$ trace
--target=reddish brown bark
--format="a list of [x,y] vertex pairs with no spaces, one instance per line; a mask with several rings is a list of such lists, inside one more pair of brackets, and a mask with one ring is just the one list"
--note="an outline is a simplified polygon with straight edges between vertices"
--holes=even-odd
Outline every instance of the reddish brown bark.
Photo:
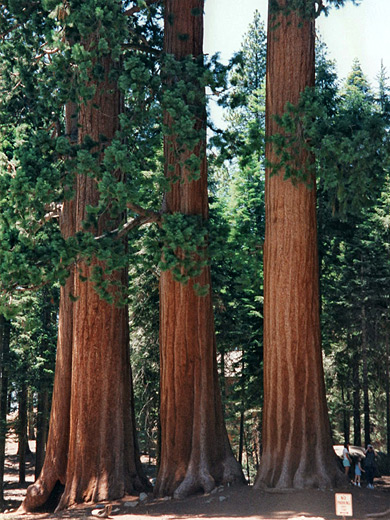
[[[265,486],[282,488],[331,487],[338,481],[339,475],[333,450],[325,394],[320,337],[316,202],[315,187],[310,189],[302,182],[295,185],[289,180],[283,180],[284,170],[271,177],[268,169],[266,176],[266,236],[264,250],[264,383],[263,452],[255,487]],[[267,68],[266,130],[267,137],[281,132],[274,118],[275,114],[282,115],[287,102],[297,104],[305,87],[314,85],[314,20],[303,19],[295,12],[287,17],[280,12],[274,21],[271,14],[269,20]],[[269,141],[266,147],[266,158],[274,163],[279,161]],[[303,167],[309,158],[306,151],[301,149],[298,161]],[[289,4],[286,0],[278,4]],[[316,186],[313,176],[311,182]]]
[[[189,282],[186,286],[174,281],[170,272],[163,272],[160,281],[160,349],[161,371],[161,462],[155,490],[157,495],[172,495],[182,497],[201,490],[207,492],[219,484],[243,480],[241,469],[232,454],[224,424],[217,370],[213,311],[210,291],[205,297],[198,297],[193,288],[193,283],[210,284],[210,271],[207,267],[198,278]],[[187,157],[193,153],[203,155],[199,180],[190,182],[188,178],[189,171],[179,169],[177,156],[172,152],[175,147],[174,137],[166,138],[164,143],[166,176],[181,176],[181,181],[172,184],[171,189],[166,195],[166,211],[170,213],[179,212],[208,218],[207,169],[205,155],[205,134],[196,149],[187,151]],[[191,55],[195,57],[202,55],[203,26],[203,0],[190,0],[184,3],[180,0],[168,0],[165,4],[165,51],[179,59]],[[196,123],[200,129],[205,126],[204,118]],[[170,171],[169,166],[174,166],[174,172]],[[180,159],[185,159],[185,152]]]
[[[91,282],[81,282],[78,270],[85,276],[89,276],[91,268],[81,261],[69,278],[61,293],[59,335],[52,410],[46,459],[39,480],[29,488],[22,509],[28,512],[35,509],[46,502],[57,481],[66,486],[57,509],[62,509],[77,503],[116,499],[147,488],[149,484],[143,473],[138,454],[133,413],[133,406],[128,339],[128,317],[127,308],[109,304],[98,297]],[[112,65],[110,58],[105,58],[102,63],[105,71],[105,80],[98,84],[94,98],[84,104],[80,103],[78,116],[79,134],[78,139],[81,144],[87,135],[97,142],[102,134],[110,141],[117,130],[122,101],[118,88],[107,79]],[[65,203],[61,223],[62,234],[66,237],[82,229],[82,221],[86,218],[86,205],[96,206],[99,197],[96,182],[93,178],[78,174],[76,181],[76,197],[74,201]],[[111,278],[126,283],[126,270],[114,272]],[[107,220],[101,219],[95,233],[100,234],[107,229]],[[70,292],[79,299],[73,304],[69,297]],[[72,129],[68,127],[68,134],[72,135]]]

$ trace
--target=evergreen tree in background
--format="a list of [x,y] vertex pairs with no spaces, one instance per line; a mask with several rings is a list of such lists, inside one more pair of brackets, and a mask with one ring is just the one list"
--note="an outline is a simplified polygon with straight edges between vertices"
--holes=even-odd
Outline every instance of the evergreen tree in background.
[[254,158],[260,161],[264,153],[265,103],[266,40],[266,32],[259,12],[255,11],[253,22],[251,23],[245,36],[240,50],[232,60],[232,69],[229,76],[229,87],[226,94],[221,97],[219,104],[228,109],[225,118],[228,127],[223,131],[217,134],[211,142],[224,150],[219,158],[219,162],[224,159],[239,160],[242,165]]
[[210,189],[213,201],[211,215],[213,233],[212,248],[212,272],[216,321],[217,342],[221,360],[220,367],[228,430],[241,462],[246,462],[248,479],[254,476],[260,458],[260,413],[263,396],[258,392],[261,381],[262,359],[262,248],[264,237],[264,185],[265,77],[266,37],[260,13],[256,11],[244,39],[239,53],[233,61],[227,93],[222,103],[227,110],[225,118],[226,127],[212,139],[211,168],[213,177]]
[[[387,187],[388,141],[387,135],[388,119],[384,94],[386,90],[385,75],[382,68],[379,85],[379,96],[375,97],[362,71],[359,62],[355,61],[347,81],[334,100],[332,119],[332,126],[328,129],[323,151],[318,153],[321,179],[320,200],[320,238],[322,262],[322,272],[323,328],[327,351],[334,360],[334,367],[338,375],[339,385],[345,390],[340,398],[337,391],[333,402],[333,390],[330,385],[330,403],[334,422],[342,413],[344,425],[341,430],[345,439],[350,438],[350,425],[349,416],[353,416],[353,442],[358,445],[362,444],[361,427],[361,403],[364,403],[364,443],[368,444],[375,429],[370,401],[374,390],[372,374],[375,369],[377,348],[384,348],[384,342],[378,334],[378,323],[383,322],[383,311],[386,307],[385,290],[388,274],[388,264],[385,239],[376,215]],[[332,142],[341,149],[332,155],[325,149]],[[378,443],[380,437],[378,431],[375,435]]]
[[[58,288],[51,289],[44,287],[39,291],[19,297],[18,305],[23,312],[14,317],[10,345],[10,357],[9,378],[15,386],[18,392],[23,398],[22,403],[24,407],[23,428],[23,440],[26,444],[25,448],[19,446],[19,455],[24,457],[24,453],[29,451],[27,443],[27,407],[32,405],[37,412],[28,418],[29,426],[29,430],[36,428],[36,438],[35,476],[38,478],[44,460],[50,410],[50,405],[54,374],[57,334]],[[23,460],[20,466],[24,466]]]

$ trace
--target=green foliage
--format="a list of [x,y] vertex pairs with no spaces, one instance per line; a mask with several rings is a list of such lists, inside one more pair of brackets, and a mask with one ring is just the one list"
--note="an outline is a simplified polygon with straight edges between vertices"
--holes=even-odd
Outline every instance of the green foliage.
[[192,215],[185,215],[181,213],[165,214],[162,224],[162,231],[160,239],[162,243],[162,257],[159,263],[159,267],[163,270],[170,270],[175,280],[184,284],[186,284],[190,278],[194,278],[200,275],[203,269],[208,264],[207,239],[207,227],[200,216]]
[[134,385],[134,401],[139,433],[140,450],[147,453],[152,457],[156,457],[159,410],[159,361],[159,281],[160,271],[157,265],[160,256],[156,254],[155,244],[158,232],[154,226],[149,226],[143,233],[136,229],[131,235],[130,245],[129,296],[130,320],[131,354],[131,361]]
[[29,387],[32,393],[39,392],[44,389],[50,391],[53,385],[57,337],[57,318],[59,299],[59,293],[58,288],[45,288],[34,293],[27,294],[18,298],[15,304],[19,309],[19,313],[12,321],[12,328],[9,373],[10,379],[18,389],[24,384]]
[[[374,102],[368,83],[361,70],[359,63],[355,62],[345,87],[341,92],[336,91],[331,63],[326,72],[326,58],[322,57],[318,68],[316,89],[307,88],[302,95],[298,105],[287,104],[285,114],[275,117],[282,131],[270,137],[278,158],[277,162],[268,165],[271,169],[271,174],[278,174],[280,170],[284,170],[284,179],[289,179],[293,182],[304,182],[311,186],[311,176],[316,173],[323,184],[334,212],[344,214],[348,212],[359,211],[362,205],[370,205],[377,197],[381,188],[388,159],[388,150],[387,117]],[[302,150],[306,151],[306,161],[302,164]]]
[[[239,353],[239,361],[235,362],[221,376],[227,426],[233,442],[233,448],[237,453],[238,447],[237,432],[239,428],[241,409],[249,413],[244,425],[249,445],[257,445],[259,433],[260,410],[262,405],[262,308],[263,304],[262,289],[262,245],[264,238],[264,173],[257,159],[253,159],[243,170],[232,168],[231,177],[216,179],[215,195],[212,200],[211,212],[210,252],[212,260],[211,267],[216,331],[218,348],[221,357],[236,359]],[[231,383],[231,370],[237,375]],[[250,464],[252,466],[255,455],[250,454]]]
[[[332,131],[338,131],[333,141],[333,153],[330,146],[332,135],[325,135],[324,151],[319,150],[320,183],[318,192],[319,206],[318,212],[322,291],[322,320],[323,342],[327,356],[325,363],[332,424],[341,441],[346,436],[353,413],[360,416],[361,410],[354,405],[354,396],[361,397],[363,384],[368,384],[367,391],[371,407],[370,422],[373,437],[376,443],[384,445],[386,436],[384,428],[385,373],[383,363],[377,363],[385,354],[388,307],[387,287],[389,282],[389,239],[387,222],[388,206],[388,118],[385,99],[380,95],[376,97],[364,76],[359,65],[356,61],[344,86],[337,89],[334,74],[328,75],[329,82],[321,84],[322,94],[326,100],[328,119],[334,121]],[[343,197],[343,191],[331,183],[336,161],[338,169],[338,183],[346,183],[345,189],[348,193]],[[378,92],[386,91],[385,71],[381,70],[383,81]],[[363,356],[367,367],[367,382],[363,378]],[[326,59],[322,64],[326,73]],[[353,431],[355,437],[361,432]],[[328,62],[328,73],[332,65]],[[368,132],[372,138],[372,142],[367,136]],[[346,184],[347,175],[351,177]]]
[[48,35],[57,31],[55,23],[39,2],[33,7],[26,3],[5,2],[0,14],[0,31],[3,36],[0,48],[0,67],[2,71],[0,82],[0,155],[2,159],[0,177],[0,234],[2,242],[1,257],[2,272],[1,277],[1,292],[11,291],[18,286],[36,286],[42,283],[50,283],[64,272],[68,266],[61,264],[61,255],[64,248],[64,242],[55,223],[44,220],[47,214],[54,211],[62,198],[60,180],[64,172],[63,163],[56,152],[56,139],[53,134],[60,123],[62,109],[53,95],[53,65],[46,60],[42,51]]
[[[155,77],[157,66],[148,56],[125,50],[122,74],[119,66],[124,41],[137,40],[139,35],[133,36],[117,2],[100,2],[96,0],[68,6],[66,11],[56,2],[44,2],[35,14],[11,2],[7,3],[1,12],[0,25],[4,36],[0,52],[1,75],[0,82],[0,155],[1,159],[0,186],[0,234],[3,246],[1,253],[1,290],[7,303],[7,293],[23,287],[34,287],[59,281],[64,284],[70,265],[83,256],[89,263],[95,257],[105,263],[105,277],[101,277],[98,267],[94,269],[94,280],[101,295],[113,300],[107,285],[111,272],[126,265],[125,245],[116,238],[126,224],[125,213],[129,199],[136,204],[142,200],[146,208],[157,204],[162,192],[159,186],[159,158],[154,151],[161,146],[161,108],[156,109],[156,96],[161,81]],[[101,62],[108,54],[113,64],[110,77],[124,88],[127,108],[121,117],[121,131],[109,147],[103,135],[98,143],[87,137],[83,143],[72,142],[64,132],[63,105],[70,101],[85,102],[92,96],[103,73]],[[75,174],[96,177],[101,194],[98,206],[89,208],[84,232],[64,240],[54,217],[58,217],[63,201],[74,197],[73,185]],[[100,240],[95,240],[90,232],[102,216],[106,217],[108,234]],[[147,72],[143,75],[134,75],[135,62]],[[96,152],[97,145],[105,147],[104,161]],[[121,222],[115,234],[110,222]],[[124,173],[118,182],[118,167]],[[140,117],[151,106],[147,117]],[[150,32],[150,23],[144,22],[146,28]],[[144,102],[137,106],[142,97]]]
[[226,129],[217,133],[211,140],[212,144],[221,150],[216,163],[220,165],[226,160],[238,159],[243,166],[249,162],[255,153],[259,159],[263,154],[264,146],[265,107],[266,38],[265,27],[257,10],[245,36],[239,52],[232,60],[229,76],[230,86],[226,94],[220,97],[219,104],[228,109],[225,118],[227,125]]
[[[81,5],[76,1],[64,7],[58,2],[43,1],[35,15],[9,1],[1,12],[0,26],[5,37],[0,52],[2,102],[0,106],[0,204],[3,210],[0,219],[0,235],[6,247],[2,250],[1,289],[6,300],[8,293],[22,287],[35,287],[59,280],[63,285],[71,264],[82,259],[91,265],[95,258],[103,264],[93,267],[93,281],[99,294],[110,302],[125,303],[125,296],[118,286],[111,292],[111,275],[126,264],[126,245],[119,237],[127,233],[128,224],[143,215],[160,212],[162,193],[170,188],[163,174],[162,142],[164,133],[175,138],[174,154],[180,171],[186,171],[190,180],[198,179],[203,150],[199,150],[199,144],[204,140],[205,128],[198,124],[205,111],[205,84],[214,84],[221,70],[214,57],[207,66],[201,58],[176,61],[173,57],[161,55],[161,17],[158,6],[144,7],[133,17],[125,17],[118,3],[89,0]],[[69,102],[75,102],[77,107],[91,99],[105,74],[105,60],[108,56],[111,64],[109,77],[113,84],[117,83],[123,92],[124,109],[120,117],[120,129],[111,143],[102,135],[97,143],[88,136],[81,143],[66,134],[62,107]],[[60,213],[63,201],[74,199],[74,180],[76,175],[93,177],[97,181],[99,199],[96,205],[88,207],[82,232],[64,241],[54,217]],[[186,282],[189,273],[199,272],[185,259],[185,275],[174,275]],[[94,230],[104,218],[105,228],[102,236],[94,238]],[[170,114],[170,123],[163,121],[163,113]],[[203,242],[203,232],[198,241]]]
[[[297,10],[303,18],[312,18],[317,17],[322,13],[328,16],[330,7],[340,8],[349,0],[291,0],[284,5],[280,5],[279,0],[270,0],[269,7],[271,13],[275,16],[281,12],[286,16]],[[354,5],[359,5],[360,0],[351,0]]]
[[205,95],[205,87],[209,80],[209,71],[205,69],[203,55],[196,59],[190,56],[181,60],[176,60],[172,55],[167,55],[164,60],[162,80],[164,84],[162,99],[162,107],[166,115],[164,127],[164,135],[173,138],[168,140],[168,151],[176,159],[170,163],[175,165],[169,180],[173,182],[184,182],[184,177],[190,181],[199,179],[201,162],[205,152],[201,147],[205,137],[205,129],[204,125],[206,100]]
[[325,113],[321,118],[321,125],[326,125],[326,137],[321,140],[316,130],[309,133],[309,137],[312,141],[320,170],[320,176],[332,202],[333,211],[343,214],[348,211],[359,212],[361,205],[369,206],[376,200],[383,185],[384,175],[387,167],[389,146],[387,131],[387,118],[374,101],[367,82],[363,75],[359,64],[355,62],[351,73],[347,80],[345,88],[336,99],[335,114]]

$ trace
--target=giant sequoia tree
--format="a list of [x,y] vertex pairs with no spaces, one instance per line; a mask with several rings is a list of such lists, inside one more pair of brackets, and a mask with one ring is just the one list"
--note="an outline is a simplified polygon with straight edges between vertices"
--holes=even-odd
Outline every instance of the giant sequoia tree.
[[255,486],[294,488],[333,486],[340,477],[332,447],[332,442],[327,410],[321,352],[319,310],[319,272],[318,265],[315,179],[310,166],[312,159],[299,138],[302,128],[298,128],[297,140],[292,136],[290,149],[285,149],[283,159],[276,154],[275,137],[284,132],[275,116],[282,116],[288,102],[297,106],[301,93],[308,87],[314,86],[314,35],[315,2],[309,0],[297,3],[284,0],[277,3],[270,2],[267,56],[266,117],[266,156],[271,165],[279,164],[278,175],[272,175],[269,167],[266,176],[266,230],[264,252],[264,402],[263,425],[263,454]]
[[[232,454],[223,419],[221,401],[216,362],[216,350],[211,291],[201,297],[194,289],[194,285],[210,286],[210,270],[206,266],[197,277],[189,280],[185,285],[174,278],[171,271],[164,271],[161,276],[160,287],[161,407],[161,463],[156,485],[156,494],[180,497],[200,490],[208,492],[218,484],[243,480],[241,469]],[[165,4],[165,52],[174,58],[166,77],[167,101],[165,119],[168,134],[164,143],[166,175],[170,182],[170,189],[165,196],[165,209],[167,216],[181,214],[186,217],[177,222],[205,222],[208,217],[207,172],[205,153],[205,98],[202,78],[203,0],[190,0],[184,4],[179,0],[167,0]],[[180,112],[169,106],[170,90],[180,96]],[[175,229],[178,244],[182,245],[183,236],[189,241],[192,226],[184,226],[181,241],[179,228]],[[197,255],[204,256],[204,251],[199,248],[190,252],[190,256]],[[192,233],[202,233],[194,228]],[[178,257],[185,253],[179,250]]]
[[[58,483],[64,487],[58,508],[63,508],[76,503],[112,499],[147,488],[149,484],[141,469],[135,436],[128,340],[128,314],[122,300],[127,278],[125,247],[115,236],[110,248],[106,240],[108,235],[126,220],[117,198],[104,185],[104,181],[115,189],[117,183],[125,186],[126,176],[119,167],[115,155],[121,143],[115,140],[123,107],[123,96],[118,86],[121,41],[124,37],[124,18],[120,4],[91,1],[80,6],[70,2],[65,10],[59,7],[48,16],[44,6],[39,6],[34,14],[22,7],[7,6],[3,12],[10,18],[9,30],[5,37],[9,46],[23,28],[23,21],[34,30],[27,33],[27,50],[31,55],[31,62],[20,60],[20,74],[31,81],[25,90],[24,79],[17,83],[13,101],[20,109],[17,115],[24,123],[20,132],[27,132],[7,152],[6,159],[12,170],[12,175],[2,174],[3,187],[8,182],[15,210],[17,189],[26,177],[46,188],[53,202],[47,206],[38,190],[31,190],[28,196],[35,206],[29,210],[30,219],[38,229],[50,229],[46,223],[54,213],[60,218],[59,233],[54,233],[60,255],[55,275],[69,276],[61,291],[58,345],[55,381],[46,460],[39,478],[29,489],[21,510],[30,511],[44,504]],[[43,61],[42,72],[55,81],[58,92],[57,104],[62,100],[66,106],[65,123],[61,119],[61,105],[54,111],[58,118],[51,135],[41,106],[35,106],[46,101],[41,91],[46,88],[33,65]],[[11,234],[14,244],[27,254],[36,254],[37,242],[17,213],[15,223],[20,235],[10,226],[12,211],[2,222],[2,232]],[[53,177],[60,181],[56,186],[53,179],[43,182],[40,169],[32,165],[32,142],[30,135],[41,136],[40,144],[34,150],[39,160],[44,162],[44,149],[49,156],[46,164],[57,160],[53,173],[57,168],[65,175]],[[35,25],[37,18],[44,24],[49,21],[43,32],[49,41],[39,41],[40,26]],[[24,115],[24,105],[34,105],[36,111],[28,121]],[[32,210],[52,210],[39,219]],[[35,280],[45,284],[45,266]],[[50,22],[54,18],[57,26],[50,34]],[[55,56],[53,60],[44,59],[46,54]],[[121,260],[113,259],[116,250]],[[58,43],[58,48],[50,49],[54,42]],[[45,239],[53,238],[46,230]],[[42,55],[34,56],[43,47]]]

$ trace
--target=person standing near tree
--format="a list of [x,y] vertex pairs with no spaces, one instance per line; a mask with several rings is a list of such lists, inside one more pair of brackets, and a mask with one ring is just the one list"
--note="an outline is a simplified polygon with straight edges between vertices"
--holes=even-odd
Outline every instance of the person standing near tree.
[[373,480],[374,480],[375,470],[375,465],[376,453],[372,445],[368,443],[367,448],[365,454],[365,461],[364,465],[366,474],[367,482],[367,488],[370,489],[374,489]]
[[348,476],[350,467],[351,467],[352,461],[349,451],[349,445],[348,443],[344,443],[343,456],[343,464],[345,471],[345,475]]
[[359,456],[356,462],[355,467],[355,478],[353,484],[359,486],[357,487],[361,487],[361,475],[364,470],[362,469],[361,462],[361,457]]

